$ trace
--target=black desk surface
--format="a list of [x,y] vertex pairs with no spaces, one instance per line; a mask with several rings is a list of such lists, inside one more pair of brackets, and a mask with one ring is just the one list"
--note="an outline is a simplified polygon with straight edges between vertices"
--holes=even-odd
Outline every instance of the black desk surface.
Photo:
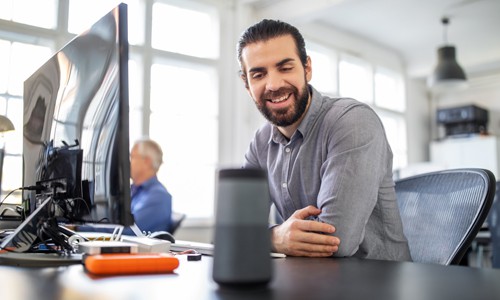
[[231,290],[220,287],[211,279],[212,257],[204,256],[201,261],[188,261],[182,256],[179,267],[173,274],[103,277],[97,278],[85,273],[81,265],[74,265],[67,267],[36,269],[0,266],[0,299],[149,299],[282,299],[286,300],[333,299],[446,299],[500,299],[500,269],[480,269],[458,266],[445,266],[425,264],[389,262],[369,260],[325,258],[321,259],[297,258],[274,259],[274,279],[267,288]]

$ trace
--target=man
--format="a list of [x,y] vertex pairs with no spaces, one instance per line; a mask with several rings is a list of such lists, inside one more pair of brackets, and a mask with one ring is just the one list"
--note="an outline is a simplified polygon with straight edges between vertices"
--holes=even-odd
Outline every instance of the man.
[[160,146],[155,142],[148,139],[144,139],[135,143],[131,151],[130,158],[130,172],[133,183],[131,187],[131,211],[134,217],[136,224],[142,232],[169,231],[171,227],[172,201],[172,197],[163,185],[159,181],[157,177],[157,173],[162,163],[162,158],[163,154]]
[[247,29],[240,38],[238,45],[238,58],[241,69],[241,77],[249,94],[262,114],[269,122],[258,130],[245,156],[245,168],[262,168],[268,171],[271,198],[280,216],[286,221],[271,229],[273,250],[294,256],[324,257],[333,256],[354,256],[364,258],[395,260],[411,260],[407,241],[403,233],[392,177],[392,153],[387,141],[383,127],[378,117],[370,107],[353,99],[341,98],[333,99],[323,96],[308,84],[312,76],[311,58],[306,55],[304,39],[296,28],[286,23],[272,20],[264,20]]

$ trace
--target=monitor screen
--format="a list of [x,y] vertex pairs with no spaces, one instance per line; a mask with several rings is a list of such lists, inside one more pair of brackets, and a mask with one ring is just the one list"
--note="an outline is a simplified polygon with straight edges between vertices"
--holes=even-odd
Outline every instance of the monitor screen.
[[127,28],[127,4],[120,4],[100,19],[88,29],[73,39],[54,55],[24,82],[23,153],[23,187],[37,187],[23,192],[23,199],[29,203],[31,213],[49,196],[61,202],[62,216],[72,222],[95,223],[107,223],[128,226],[134,224],[130,208],[129,116],[128,109],[128,51]]

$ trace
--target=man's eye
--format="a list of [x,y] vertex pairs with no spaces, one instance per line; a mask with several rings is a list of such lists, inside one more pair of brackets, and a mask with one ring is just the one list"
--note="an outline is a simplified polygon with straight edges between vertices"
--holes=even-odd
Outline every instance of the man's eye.
[[290,71],[294,68],[292,67],[283,67],[282,66],[281,71],[285,72]]
[[251,75],[252,79],[258,79],[264,76],[263,75],[262,73],[261,73],[255,73]]

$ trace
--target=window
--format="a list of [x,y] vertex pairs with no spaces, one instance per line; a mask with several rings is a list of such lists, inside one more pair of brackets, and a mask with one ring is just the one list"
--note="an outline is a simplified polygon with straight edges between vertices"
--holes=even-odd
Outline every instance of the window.
[[337,80],[337,54],[333,51],[310,42],[307,42],[307,52],[311,59],[313,74],[310,84],[323,94],[334,96],[338,95]]
[[0,40],[0,93],[6,93],[8,88],[10,64],[11,43],[8,41],[4,40]]
[[406,122],[403,115],[396,114],[385,111],[378,111],[378,114],[384,126],[387,138],[391,147],[393,154],[393,169],[395,170],[407,166],[408,162],[407,145]]
[[385,69],[381,68],[377,68],[375,75],[375,102],[376,106],[400,112],[404,112],[406,108],[403,79],[401,75],[395,72]]
[[50,29],[55,29],[57,24],[57,0],[46,0],[42,1],[38,0],[2,0],[0,3],[0,18],[7,20],[25,24]]
[[[215,67],[219,53],[219,16],[213,7],[189,1],[169,1],[168,3],[157,2],[153,5],[152,36],[152,47],[162,51],[153,51],[153,64],[151,68],[151,78],[149,128],[149,136],[160,143],[164,153],[164,164],[157,175],[173,196],[173,210],[185,212],[192,218],[212,218],[214,210],[214,190],[215,170],[218,164],[219,112],[218,72]],[[180,26],[183,30],[179,31]]]
[[161,62],[153,64],[151,75],[151,100],[150,137],[157,141],[162,147],[164,154],[164,163],[160,170],[158,177],[164,182],[173,196],[173,202],[174,210],[189,212],[190,218],[206,218],[212,216],[213,211],[214,181],[215,169],[217,165],[218,153],[217,143],[218,139],[218,109],[217,74],[215,69],[196,65],[180,65],[176,63]]
[[[205,58],[217,58],[219,55],[219,34],[218,18],[214,10],[208,7],[198,5],[193,8],[176,6],[157,2],[153,6],[152,45],[154,48],[187,55]],[[182,30],[177,29],[182,28]]]
[[[82,0],[61,1],[54,0],[5,0],[0,2],[0,18],[11,22],[0,33],[0,112],[10,118],[16,128],[14,135],[4,134],[6,154],[3,168],[9,171],[9,176],[3,176],[2,191],[3,195],[22,185],[22,153],[23,83],[55,50],[60,48],[76,34],[80,33],[120,2],[128,3],[129,63],[129,93],[130,139],[131,143],[143,136],[149,136],[159,142],[165,153],[165,163],[158,176],[174,196],[173,209],[185,213],[191,218],[211,218],[213,214],[215,169],[218,163],[219,113],[219,48],[220,40],[219,11],[221,7],[213,1],[195,0]],[[32,34],[28,34],[21,23],[34,26]],[[57,16],[66,16],[68,21],[67,25],[58,21]]]
[[[310,83],[321,92],[331,96],[337,96],[335,83],[338,82],[338,90],[341,97],[349,97],[367,103],[376,111],[384,125],[387,138],[394,155],[393,168],[396,169],[407,166],[408,161],[407,146],[406,123],[404,114],[406,110],[404,83],[401,73],[383,67],[377,66],[365,60],[312,43],[308,43],[311,49],[307,51],[311,55],[313,70],[313,78]],[[338,64],[338,79],[336,73]]]
[[[3,191],[12,191],[22,186],[22,161],[22,130],[23,124],[22,120],[23,112],[23,108],[22,99],[15,97],[7,98],[7,112],[6,116],[11,120],[16,130],[3,133],[3,137],[0,137],[4,139],[5,155],[3,165],[3,170],[8,170],[8,173],[3,173],[2,180],[2,185],[1,187]],[[5,201],[9,203],[21,203],[20,193],[16,193],[11,199]]]
[[[93,0],[71,0],[69,3],[68,30],[70,33],[77,34],[88,28],[92,24],[115,6],[121,2],[127,3],[128,7],[128,39],[130,44],[138,45],[144,43],[145,13],[144,0],[129,0],[121,1],[115,0],[111,1]],[[88,8],[92,6],[92,10]]]
[[398,169],[404,167],[408,164],[407,144],[406,125],[404,114],[406,107],[403,78],[402,80],[402,74],[377,66],[374,79],[375,101],[375,106],[379,115],[383,121],[386,133],[394,155],[393,165],[393,169]]
[[343,55],[340,60],[339,65],[339,88],[340,96],[345,97],[350,97],[369,104],[373,103],[373,74],[371,65],[369,63],[357,58],[345,55]]
[[[0,134],[0,147],[4,147],[5,153],[3,164],[3,170],[9,170],[9,176],[2,176],[2,200],[6,192],[22,187],[22,144],[23,110],[22,94],[23,94],[23,81],[32,74],[40,64],[48,58],[53,51],[48,47],[0,39],[0,113],[8,117],[12,122],[16,130],[12,132],[8,132]],[[21,203],[20,193],[16,193],[11,197],[5,201],[9,203]]]
[[23,83],[41,64],[43,62],[50,57],[52,50],[48,47],[16,42],[6,44],[7,49],[3,51],[8,52],[9,62],[7,71],[8,73],[8,83],[7,90],[10,95],[22,95],[23,91]]
[[129,57],[129,66],[128,64],[129,72],[129,139],[131,144],[143,136],[144,128],[144,122],[143,111],[145,110],[144,106],[143,89],[144,88],[143,81],[144,76],[142,71],[143,69],[143,65],[140,57],[134,56]]

